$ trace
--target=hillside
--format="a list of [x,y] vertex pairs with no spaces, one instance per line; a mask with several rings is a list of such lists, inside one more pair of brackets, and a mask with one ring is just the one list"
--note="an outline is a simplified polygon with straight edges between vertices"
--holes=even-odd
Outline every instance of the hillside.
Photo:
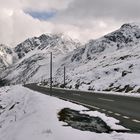
[[111,91],[128,92],[140,92],[140,78],[139,74],[140,64],[140,25],[135,23],[131,24],[125,24],[119,29],[96,40],[91,40],[84,45],[82,45],[65,36],[61,34],[55,35],[41,35],[40,37],[36,37],[28,39],[18,45],[14,48],[14,52],[17,53],[19,60],[15,63],[8,69],[2,73],[1,78],[6,80],[13,84],[18,83],[39,82],[49,80],[49,72],[50,52],[54,53],[53,54],[53,85],[57,86],[61,86],[63,83],[63,69],[66,65],[66,86],[69,88],[77,88],[87,90]]
[[38,82],[49,78],[49,68],[50,56],[50,52],[54,53],[53,54],[53,68],[54,66],[53,72],[58,68],[61,62],[61,58],[67,54],[69,52],[79,47],[80,45],[80,43],[73,41],[71,38],[63,36],[63,34],[53,34],[47,35],[44,34],[39,37],[36,37],[28,39],[16,46],[13,50],[16,53],[18,57],[18,61],[17,62],[13,64],[4,71],[1,76],[1,79],[7,79],[5,80],[9,82],[6,84],[16,84],[32,82]]
[[96,90],[103,91],[101,90],[109,91],[140,92],[140,77],[139,73],[140,65],[140,26],[136,24],[124,24],[121,28],[114,32],[104,36],[102,38],[95,40],[91,40],[80,49],[75,50],[63,59],[63,63],[61,67],[57,71],[55,78],[56,84],[62,83],[63,79],[62,77],[63,73],[63,65],[67,66],[66,67],[66,75],[67,86],[70,87],[82,89],[87,90]]

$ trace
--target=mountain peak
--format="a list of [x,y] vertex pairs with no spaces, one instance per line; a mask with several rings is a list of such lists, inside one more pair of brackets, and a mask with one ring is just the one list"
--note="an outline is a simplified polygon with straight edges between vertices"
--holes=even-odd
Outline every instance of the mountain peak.
[[123,28],[135,28],[140,29],[140,23],[127,23],[125,24],[124,24],[120,27]]
[[69,41],[68,40],[70,41],[74,41],[70,36],[66,35],[63,33],[56,33],[52,34],[44,34],[40,36],[45,36],[49,37],[53,39],[54,39],[58,40],[56,39],[60,40],[58,39],[65,40]]
[[19,59],[25,56],[27,53],[36,49],[42,51],[40,50],[44,50],[45,51],[49,49],[49,51],[53,51],[57,52],[66,53],[71,51],[77,48],[77,47],[81,44],[73,40],[69,37],[64,35],[65,34],[60,33],[58,34],[42,34],[41,36],[37,37],[30,38],[21,43],[16,46],[14,50],[15,50],[15,51],[18,55]]

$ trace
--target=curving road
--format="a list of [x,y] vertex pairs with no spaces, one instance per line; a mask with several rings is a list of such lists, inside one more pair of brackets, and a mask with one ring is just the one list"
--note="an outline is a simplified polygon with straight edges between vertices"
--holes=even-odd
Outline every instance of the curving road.
[[43,93],[43,94],[55,96],[62,99],[71,101],[72,102],[83,105],[91,109],[92,110],[97,110],[115,118],[119,120],[120,120],[120,124],[127,128],[131,130],[131,132],[140,133],[140,98],[126,96],[106,94],[98,93],[95,92],[91,93],[92,92],[87,92],[71,90],[58,89],[54,88],[53,88],[51,93],[49,89],[49,88],[42,87],[38,86],[35,84],[29,84],[24,86],[26,87],[36,91]]

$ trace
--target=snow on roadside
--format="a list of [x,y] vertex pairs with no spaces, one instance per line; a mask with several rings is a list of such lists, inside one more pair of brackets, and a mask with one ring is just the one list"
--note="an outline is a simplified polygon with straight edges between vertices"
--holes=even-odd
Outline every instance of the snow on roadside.
[[[140,134],[136,134],[120,133],[114,132],[110,134],[104,134],[106,133],[98,134],[93,132],[83,131],[77,130],[70,127],[64,127],[63,124],[66,124],[58,121],[57,114],[61,109],[65,108],[69,108],[77,110],[82,112],[82,111],[87,109],[85,107],[71,103],[70,102],[61,100],[54,97],[47,96],[30,90],[21,86],[13,86],[11,87],[5,87],[0,89],[0,140],[67,140],[71,139],[92,140],[90,139],[99,140],[111,140],[116,139],[131,140],[136,139],[134,140],[139,140],[140,138]],[[114,118],[108,117],[96,111],[92,111],[91,110],[90,115],[95,116],[103,116],[103,121],[108,120],[108,122],[111,122],[113,127],[114,127],[116,122]]]

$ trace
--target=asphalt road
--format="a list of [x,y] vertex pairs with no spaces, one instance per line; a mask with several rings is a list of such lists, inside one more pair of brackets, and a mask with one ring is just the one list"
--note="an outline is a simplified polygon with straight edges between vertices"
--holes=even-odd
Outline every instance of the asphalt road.
[[62,99],[71,101],[85,106],[92,110],[97,110],[104,113],[109,116],[113,117],[119,120],[120,120],[120,124],[127,128],[131,130],[131,132],[138,133],[140,133],[140,98],[139,98],[124,96],[115,95],[98,93],[92,92],[94,93],[88,92],[76,91],[72,90],[56,89],[53,88],[51,93],[49,89],[35,85],[36,84],[34,84],[25,85],[25,87],[27,87],[31,89],[42,93],[48,95],[55,96]]

